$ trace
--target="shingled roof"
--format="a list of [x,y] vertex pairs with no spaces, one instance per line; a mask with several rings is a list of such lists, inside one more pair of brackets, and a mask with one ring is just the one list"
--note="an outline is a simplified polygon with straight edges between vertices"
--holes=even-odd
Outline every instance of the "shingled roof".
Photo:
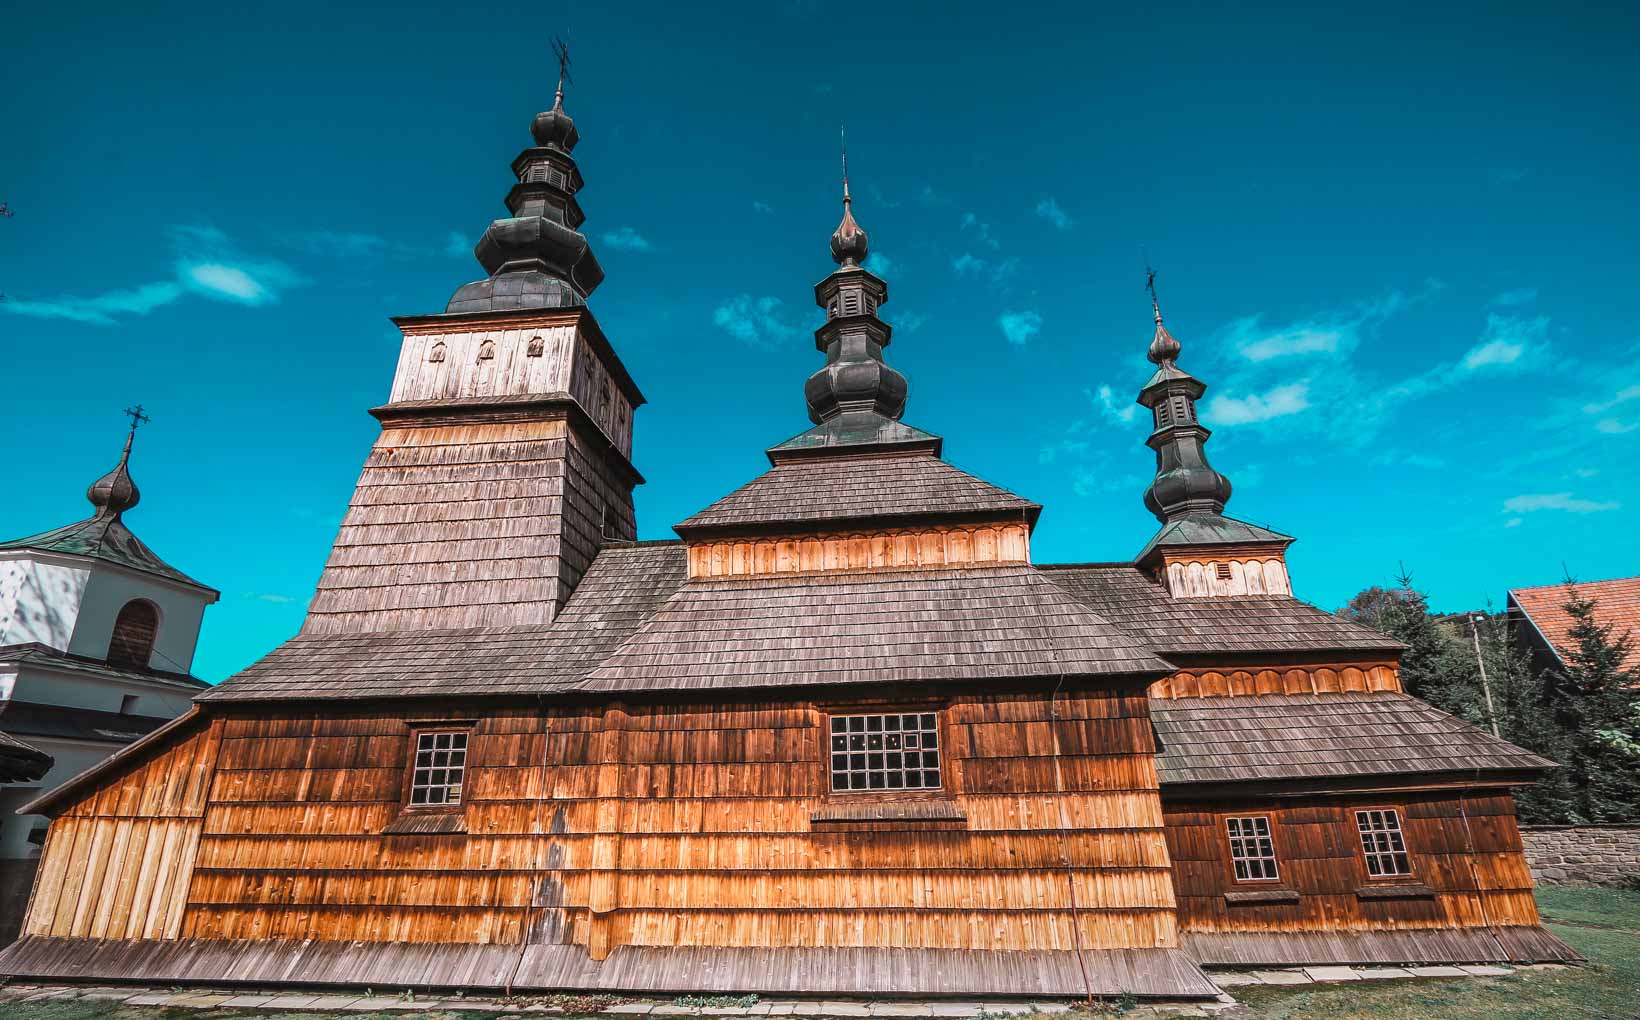
[[587,679],[581,688],[596,691],[673,690],[1038,677],[1101,674],[1163,674],[1172,668],[1140,642],[1074,600],[1027,565],[986,568],[878,571],[866,573],[783,575],[698,581],[685,585]]
[[680,535],[711,530],[760,529],[853,521],[889,522],[897,518],[963,515],[1022,515],[1033,524],[1042,507],[947,464],[929,451],[919,451],[908,455],[824,456],[784,460],[769,471],[675,526]]
[[551,625],[484,629],[298,635],[247,669],[199,697],[205,701],[318,698],[351,699],[383,697],[529,693],[569,690],[674,592],[684,579],[686,560],[681,542],[665,542],[606,547],[597,557],[568,605]]
[[1313,695],[1265,695],[1151,700],[1151,714],[1162,749],[1156,762],[1164,785],[1285,780],[1332,780],[1414,773],[1497,771],[1535,772],[1555,767],[1554,763],[1502,740],[1410,696],[1388,691]]
[[173,581],[213,594],[217,592],[166,563],[124,525],[117,515],[100,515],[36,535],[0,543],[0,551],[21,550],[49,552],[91,558]]
[[1161,584],[1130,564],[1040,565],[1043,576],[1120,628],[1142,640],[1163,655],[1238,652],[1395,652],[1403,647],[1399,642],[1374,630],[1349,622],[1307,603],[1285,596],[1240,596],[1232,598],[1173,598]]
[[1627,632],[1633,636],[1630,652],[1624,664],[1628,669],[1640,669],[1640,576],[1601,581],[1566,583],[1515,589],[1508,591],[1509,602],[1542,637],[1545,644],[1561,658],[1576,644],[1569,633],[1575,623],[1564,607],[1574,594],[1595,603],[1594,618],[1597,624],[1612,624],[1615,638]]
[[0,783],[28,782],[40,779],[53,765],[54,760],[51,756],[0,730]]

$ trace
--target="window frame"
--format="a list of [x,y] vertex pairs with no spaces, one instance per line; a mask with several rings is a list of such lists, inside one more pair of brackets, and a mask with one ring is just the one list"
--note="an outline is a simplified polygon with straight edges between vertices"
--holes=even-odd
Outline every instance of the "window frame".
[[[151,670],[159,639],[164,623],[164,613],[157,601],[138,594],[124,601],[115,613],[103,659],[110,666],[117,669],[135,669],[141,671]],[[141,656],[140,661],[115,656],[115,646],[121,635],[121,622],[127,612],[141,603],[152,613],[153,625],[147,636],[145,654]]]
[[[1276,845],[1277,824],[1275,815],[1270,812],[1233,812],[1222,812],[1217,817],[1220,842],[1225,850],[1228,872],[1232,882],[1238,885],[1279,886],[1283,881],[1283,872],[1280,863],[1281,856]],[[1229,825],[1232,820],[1245,820],[1263,819],[1266,825],[1270,844],[1270,858],[1245,858],[1249,860],[1268,860],[1275,874],[1267,878],[1240,878],[1236,868],[1235,841],[1229,833]]]
[[[410,724],[403,767],[400,813],[431,814],[455,814],[463,812],[468,802],[472,769],[472,756],[475,721],[466,720],[420,721]],[[454,802],[431,803],[414,803],[416,760],[420,750],[420,740],[422,736],[442,733],[459,733],[465,737],[462,766],[461,793]]]
[[[872,801],[918,799],[952,799],[957,793],[955,778],[948,753],[948,729],[945,714],[946,705],[923,702],[907,704],[863,704],[851,703],[816,706],[821,716],[821,777],[826,799],[855,803]],[[837,789],[832,786],[831,720],[837,717],[927,715],[934,715],[934,731],[938,745],[940,785],[936,787]]]
[[[1418,871],[1406,832],[1407,813],[1403,807],[1392,805],[1371,805],[1349,808],[1347,822],[1354,837],[1359,861],[1368,882],[1404,882],[1417,876]],[[1400,839],[1401,851],[1371,852],[1377,856],[1399,853],[1406,858],[1407,871],[1390,874],[1373,874],[1359,816],[1373,812],[1392,812],[1396,823],[1394,831]]]

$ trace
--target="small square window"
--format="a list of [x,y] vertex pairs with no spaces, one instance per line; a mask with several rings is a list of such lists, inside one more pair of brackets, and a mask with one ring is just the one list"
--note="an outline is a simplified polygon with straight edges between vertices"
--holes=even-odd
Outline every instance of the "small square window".
[[902,790],[935,790],[941,787],[937,715],[933,713],[832,716],[829,724],[831,789],[835,792]]
[[1369,876],[1376,878],[1411,875],[1410,861],[1397,811],[1391,808],[1356,811],[1356,820]]
[[1268,816],[1227,817],[1226,824],[1236,881],[1271,881],[1279,878]]
[[415,735],[409,802],[412,807],[452,806],[461,802],[469,734],[464,730],[452,731],[423,731]]

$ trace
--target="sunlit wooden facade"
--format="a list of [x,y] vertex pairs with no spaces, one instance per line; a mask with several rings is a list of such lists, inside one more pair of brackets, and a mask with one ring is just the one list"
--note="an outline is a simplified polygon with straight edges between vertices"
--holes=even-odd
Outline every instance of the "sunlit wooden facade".
[[1222,516],[1229,483],[1206,465],[1194,402],[1201,394],[1157,316],[1156,373],[1140,400],[1156,414],[1157,483],[1147,497],[1163,528],[1132,562],[1035,565],[1029,543],[1041,506],[951,467],[937,437],[902,423],[906,381],[885,362],[887,285],[861,267],[867,244],[848,202],[831,249],[839,268],[816,287],[825,364],[804,387],[814,427],[769,450],[770,470],[677,525],[678,541],[634,542],[632,420],[644,397],[583,304],[601,276],[580,233],[574,126],[560,104],[536,119],[508,208],[476,249],[490,276],[460,289],[443,315],[408,319],[390,403],[301,634],[197,701],[194,713],[36,805],[54,816],[22,941],[0,955],[0,973],[109,980],[857,995],[1215,995],[1202,968],[1217,965],[1566,959],[1570,952],[1538,925],[1508,791],[1552,765],[1437,712],[1400,691],[1397,644],[1292,598],[1282,535]]

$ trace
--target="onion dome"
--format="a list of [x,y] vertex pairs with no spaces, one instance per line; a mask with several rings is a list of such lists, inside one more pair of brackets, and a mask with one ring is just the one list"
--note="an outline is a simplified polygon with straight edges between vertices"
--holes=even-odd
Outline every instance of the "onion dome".
[[1233,490],[1229,480],[1210,466],[1203,447],[1211,432],[1198,423],[1196,403],[1206,391],[1206,386],[1175,365],[1182,346],[1165,328],[1154,290],[1154,272],[1147,284],[1151,289],[1156,328],[1146,356],[1158,368],[1139,394],[1138,402],[1153,412],[1154,430],[1146,442],[1157,454],[1157,473],[1143,495],[1145,506],[1164,523],[1188,516],[1221,513]]
[[1158,366],[1176,361],[1181,349],[1180,343],[1166,330],[1159,308],[1159,304],[1153,296],[1153,305],[1155,321],[1155,332],[1147,353],[1148,359]]
[[579,140],[574,121],[565,111],[562,101],[563,95],[561,86],[557,93],[553,107],[549,110],[537,114],[532,125],[532,134],[538,145],[557,149],[566,153],[572,152]]
[[844,209],[842,219],[838,227],[831,237],[830,246],[833,259],[841,266],[856,266],[863,262],[868,253],[868,235],[857,223],[852,215],[851,202],[845,176],[843,201]]
[[586,236],[578,230],[586,218],[575,196],[585,182],[571,153],[580,140],[574,121],[564,109],[562,79],[552,108],[535,116],[531,126],[534,145],[520,153],[511,165],[518,182],[505,199],[510,216],[493,220],[473,250],[488,277],[462,286],[446,305],[447,314],[582,306],[605,276]]
[[96,516],[118,518],[120,514],[136,506],[140,501],[140,492],[129,473],[129,460],[134,438],[134,429],[128,436],[120,461],[116,467],[93,483],[87,490],[87,498],[97,510]]

